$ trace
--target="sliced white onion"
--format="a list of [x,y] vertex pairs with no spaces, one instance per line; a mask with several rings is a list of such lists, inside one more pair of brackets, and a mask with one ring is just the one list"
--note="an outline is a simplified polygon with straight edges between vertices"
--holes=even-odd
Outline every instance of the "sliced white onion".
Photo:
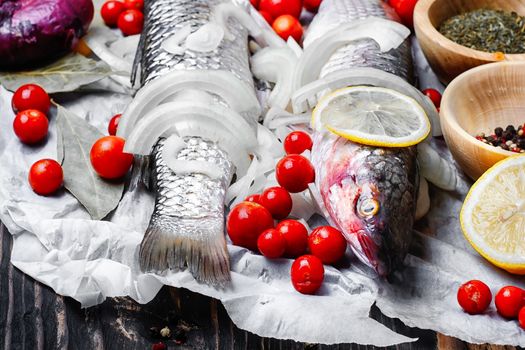
[[297,58],[299,58],[302,56],[303,52],[303,48],[290,36],[287,41],[287,46],[293,51]]
[[257,173],[259,163],[258,158],[254,157],[246,172],[244,176],[240,177],[235,183],[231,185],[227,191],[226,196],[226,203],[230,202],[237,197],[241,201],[245,198],[251,184]]
[[186,143],[184,141],[180,136],[176,135],[171,135],[165,140],[164,145],[162,151],[162,158],[165,160],[169,159],[174,158],[177,156],[180,151],[186,147]]
[[273,130],[278,128],[282,126],[287,126],[297,124],[306,124],[310,123],[311,113],[295,114],[290,113],[285,110],[277,108],[271,108],[267,113],[263,122],[266,127]]
[[164,160],[166,164],[175,174],[180,175],[185,175],[197,173],[205,175],[213,179],[217,179],[221,177],[223,173],[220,167],[216,164],[210,162],[204,161],[192,161],[175,159],[172,157]]
[[444,190],[451,191],[455,190],[458,182],[458,176],[456,168],[454,165],[439,155],[439,153],[432,148],[428,142],[423,142],[418,145],[418,163],[421,173],[425,178],[436,186]]
[[201,52],[209,52],[213,51],[218,48],[224,37],[224,30],[222,26],[210,22],[202,26],[198,30],[187,36],[186,41],[186,48],[194,51]]
[[300,59],[295,73],[294,84],[294,92],[303,86],[318,79],[322,68],[334,53],[340,48],[357,39],[370,38],[376,41],[379,45],[382,52],[386,52],[401,45],[406,38],[410,35],[410,30],[401,24],[389,20],[373,17],[365,19],[358,20],[331,30],[315,40],[305,49]]
[[264,27],[260,21],[254,21],[254,16],[259,16],[265,22],[261,15],[256,13],[250,14],[241,8],[232,3],[222,3],[215,6],[212,11],[212,22],[216,23],[224,29],[224,34],[226,39],[231,41],[236,39],[234,35],[229,30],[228,21],[230,17],[233,17],[239,21],[243,27],[247,29],[250,35],[262,46],[282,47],[287,44],[271,29],[267,23]]
[[274,133],[272,133],[269,129],[259,123],[257,126],[257,137],[259,144],[259,148],[263,150],[267,150],[274,158],[279,158],[284,156],[284,151],[281,143]]
[[[294,193],[296,194],[291,194],[293,202],[292,210],[290,216],[298,218],[305,220],[309,220],[314,214],[318,212],[317,207],[309,197],[307,197],[306,193]],[[306,225],[307,229],[309,227]]]
[[267,47],[256,53],[251,59],[252,72],[257,78],[275,83],[275,87],[269,97],[268,102],[268,106],[273,107],[286,108],[293,92],[293,84],[294,70],[297,64],[298,59],[294,52],[289,47],[279,48],[275,48]]
[[93,27],[84,38],[87,45],[93,52],[97,56],[111,67],[114,71],[119,72],[131,73],[132,69],[132,63],[114,54],[105,44],[115,36],[110,30],[107,30],[102,27]]
[[306,112],[315,107],[319,99],[327,93],[344,87],[364,85],[377,86],[392,89],[411,97],[418,102],[425,111],[431,122],[433,136],[439,136],[442,134],[438,112],[434,105],[422,92],[400,77],[378,69],[377,68],[354,68],[346,70],[342,72],[332,73],[322,78],[312,82],[302,87],[295,92],[292,97],[291,102],[292,109],[296,114]]
[[256,96],[249,87],[229,72],[216,70],[194,70],[192,71],[173,71],[154,80],[142,88],[137,94],[124,113],[119,123],[118,135],[126,139],[137,122],[150,110],[154,108],[169,97],[181,91],[189,89],[197,89],[221,96],[232,109],[239,113],[246,113],[252,115],[260,115],[260,107]]
[[186,25],[178,30],[171,36],[167,38],[162,42],[161,47],[164,50],[172,54],[177,55],[183,55],[185,51],[185,46],[181,45],[192,32],[192,28],[191,25]]

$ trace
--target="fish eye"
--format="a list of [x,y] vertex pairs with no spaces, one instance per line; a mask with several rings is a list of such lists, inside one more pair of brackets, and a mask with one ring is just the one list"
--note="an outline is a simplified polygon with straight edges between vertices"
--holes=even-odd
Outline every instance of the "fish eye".
[[359,215],[363,217],[367,217],[376,215],[378,212],[380,208],[379,202],[376,200],[372,198],[367,198],[360,202],[358,210]]

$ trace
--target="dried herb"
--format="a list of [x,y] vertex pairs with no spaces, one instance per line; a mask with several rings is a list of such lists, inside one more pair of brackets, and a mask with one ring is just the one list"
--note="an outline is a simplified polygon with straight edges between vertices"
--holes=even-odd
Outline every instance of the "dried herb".
[[441,24],[439,28],[440,33],[449,39],[463,46],[477,50],[488,52],[502,52],[506,54],[520,54],[525,53],[525,18],[514,12],[509,12],[498,10],[484,9],[480,9],[452,17]]

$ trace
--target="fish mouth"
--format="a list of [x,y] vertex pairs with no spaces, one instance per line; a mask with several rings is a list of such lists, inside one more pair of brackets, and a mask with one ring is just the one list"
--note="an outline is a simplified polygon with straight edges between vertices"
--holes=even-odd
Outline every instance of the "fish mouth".
[[377,274],[381,277],[387,276],[390,270],[389,266],[390,265],[380,258],[381,253],[382,245],[377,243],[371,236],[369,233],[363,230],[361,230],[352,235],[354,238],[351,244],[352,251],[355,253],[359,260],[376,271]]

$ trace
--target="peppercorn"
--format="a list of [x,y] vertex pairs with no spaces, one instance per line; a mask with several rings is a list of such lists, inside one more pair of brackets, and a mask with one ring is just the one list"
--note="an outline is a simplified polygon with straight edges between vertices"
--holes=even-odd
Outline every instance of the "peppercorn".
[[501,127],[497,127],[495,130],[495,134],[499,137],[501,137],[503,132],[503,129]]
[[155,338],[159,338],[161,337],[160,332],[160,328],[156,327],[150,327],[149,329],[149,333],[150,337]]

